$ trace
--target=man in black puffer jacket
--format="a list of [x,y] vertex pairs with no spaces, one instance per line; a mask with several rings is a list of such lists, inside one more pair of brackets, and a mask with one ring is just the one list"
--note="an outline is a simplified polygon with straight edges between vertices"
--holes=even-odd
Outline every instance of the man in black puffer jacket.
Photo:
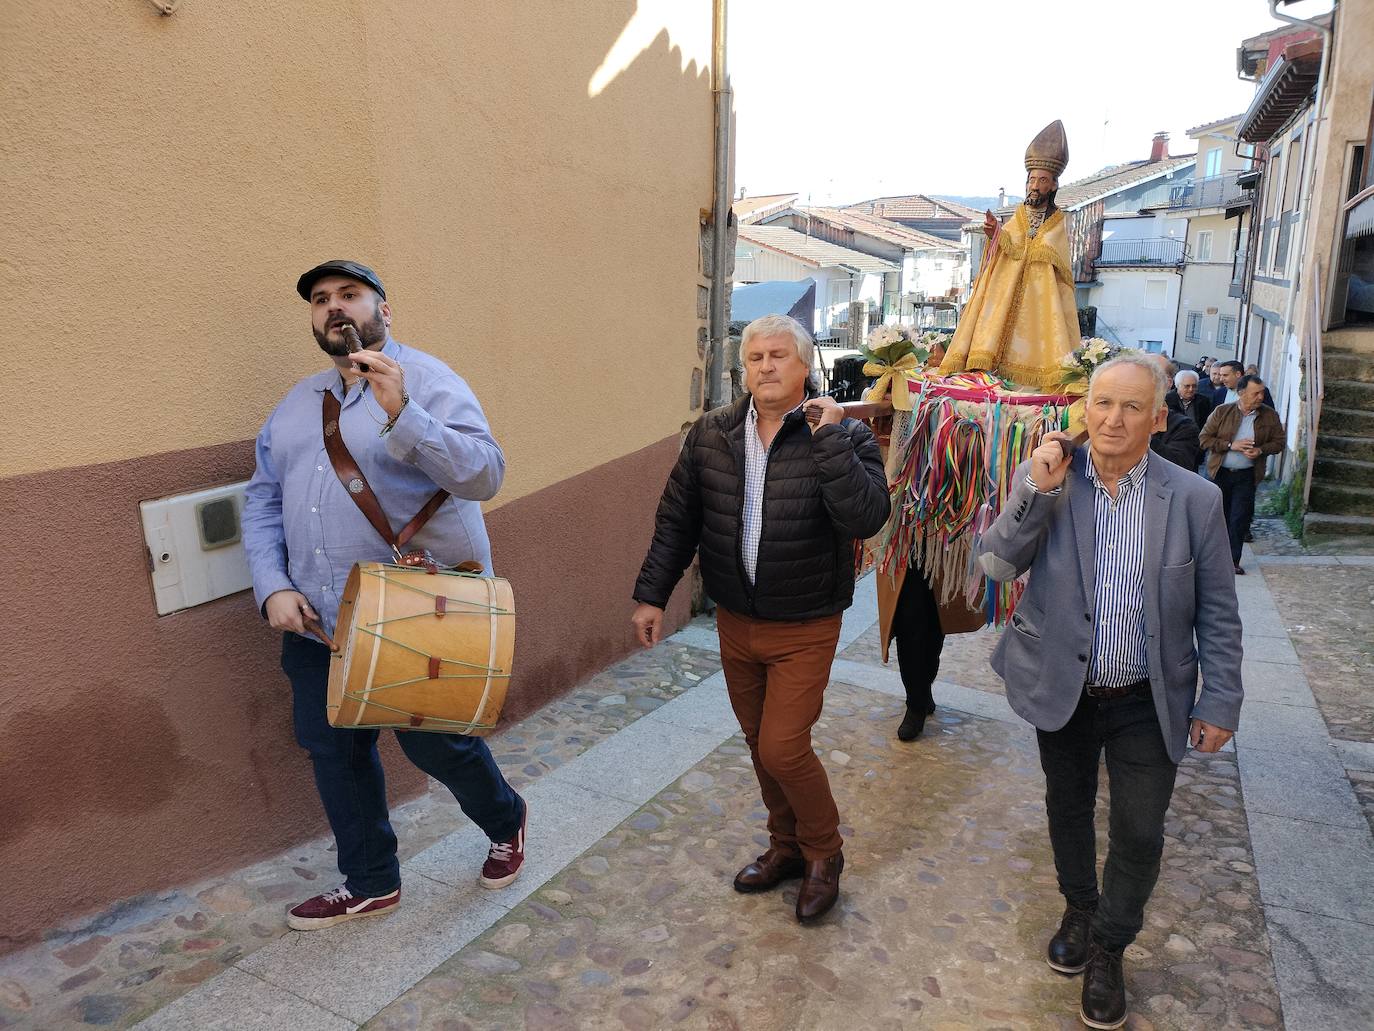
[[878,443],[864,424],[846,418],[834,399],[812,396],[809,381],[813,342],[797,320],[778,315],[757,319],[744,329],[740,349],[749,396],[701,417],[689,432],[658,509],[654,536],[633,593],[639,604],[632,618],[641,644],[650,648],[659,640],[664,606],[697,550],[706,589],[716,603],[723,666],[731,701],[748,743],[769,815],[770,849],[738,873],[733,884],[738,891],[766,891],[789,879],[803,878],[795,911],[800,921],[816,918],[835,905],[843,859],[838,814],[824,768],[812,749],[811,728],[820,714],[844,611],[853,602],[855,541],[879,532],[891,508]]

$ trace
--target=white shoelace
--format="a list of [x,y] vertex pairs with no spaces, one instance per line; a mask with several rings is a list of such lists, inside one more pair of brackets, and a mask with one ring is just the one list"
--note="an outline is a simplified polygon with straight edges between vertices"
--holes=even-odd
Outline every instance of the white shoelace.
[[514,849],[513,842],[502,842],[498,843],[492,843],[489,850],[489,858],[495,860],[502,862],[509,860],[512,856]]
[[342,885],[324,894],[324,901],[329,903],[341,901],[346,901],[353,898],[352,893],[343,885]]

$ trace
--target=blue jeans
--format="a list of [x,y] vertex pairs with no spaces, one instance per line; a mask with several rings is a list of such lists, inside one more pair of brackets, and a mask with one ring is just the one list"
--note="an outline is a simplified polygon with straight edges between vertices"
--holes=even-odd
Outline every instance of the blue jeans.
[[[1057,732],[1037,731],[1041,762],[1046,778],[1046,799],[1050,835],[1060,890],[1070,903],[1081,908],[1096,908],[1091,931],[1107,948],[1120,949],[1131,943],[1143,925],[1144,908],[1158,879],[1164,840],[1164,821],[1175,783],[1177,765],[1169,758],[1149,689],[1123,697],[1103,700],[1084,695],[1069,722]],[[1096,839],[1094,822],[1100,757],[1105,749],[1110,790],[1109,839],[1100,898],[1096,873]]]
[[[337,844],[338,867],[350,892],[359,897],[375,897],[393,892],[401,884],[396,837],[389,821],[384,775],[377,747],[379,731],[334,728],[327,721],[326,700],[330,651],[323,644],[289,632],[284,634],[281,665],[292,685],[295,737],[312,761],[317,788]],[[503,777],[483,738],[441,733],[397,731],[397,738],[408,760],[451,791],[465,814],[494,842],[513,838],[522,823],[524,803]]]

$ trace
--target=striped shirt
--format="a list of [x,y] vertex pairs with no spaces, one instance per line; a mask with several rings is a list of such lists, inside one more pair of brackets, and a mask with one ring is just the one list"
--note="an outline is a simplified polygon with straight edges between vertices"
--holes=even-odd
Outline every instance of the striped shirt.
[[752,397],[746,414],[745,436],[745,477],[744,486],[745,496],[741,532],[741,554],[749,584],[754,585],[762,527],[762,507],[768,460],[772,444],[765,448],[758,434],[758,416]]
[[1093,646],[1088,671],[1088,683],[1116,688],[1149,679],[1143,589],[1145,496],[1144,480],[1150,455],[1148,449],[1139,462],[1117,482],[1117,497],[1113,499],[1097,473],[1089,453],[1085,472],[1094,487],[1095,559]]

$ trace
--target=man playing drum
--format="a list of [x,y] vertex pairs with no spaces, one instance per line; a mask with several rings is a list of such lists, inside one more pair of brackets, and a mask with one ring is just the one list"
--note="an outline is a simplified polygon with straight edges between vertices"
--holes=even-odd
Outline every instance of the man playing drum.
[[[310,930],[388,911],[399,902],[400,878],[396,837],[390,824],[376,729],[332,728],[325,713],[331,649],[306,634],[334,634],[340,595],[355,562],[394,562],[393,551],[350,496],[327,456],[321,410],[328,390],[340,404],[333,431],[338,432],[394,526],[403,524],[441,488],[451,493],[413,539],[442,565],[473,561],[490,570],[490,548],[479,503],[495,495],[504,477],[504,458],[475,396],[463,380],[436,358],[390,339],[391,312],[382,283],[371,268],[336,259],[302,274],[296,290],[310,305],[313,335],[334,366],[298,382],[270,415],[256,439],[256,469],[246,493],[242,528],[257,604],[273,628],[284,631],[281,664],[292,686],[295,736],[311,758],[317,787],[336,842],[343,885],[292,907],[287,920],[293,929]],[[515,880],[524,861],[525,803],[504,778],[481,737],[442,733],[397,731],[401,748],[412,763],[451,790],[464,812],[492,841],[479,881],[486,888],[501,888]],[[354,352],[344,328],[354,329],[363,350]]]

